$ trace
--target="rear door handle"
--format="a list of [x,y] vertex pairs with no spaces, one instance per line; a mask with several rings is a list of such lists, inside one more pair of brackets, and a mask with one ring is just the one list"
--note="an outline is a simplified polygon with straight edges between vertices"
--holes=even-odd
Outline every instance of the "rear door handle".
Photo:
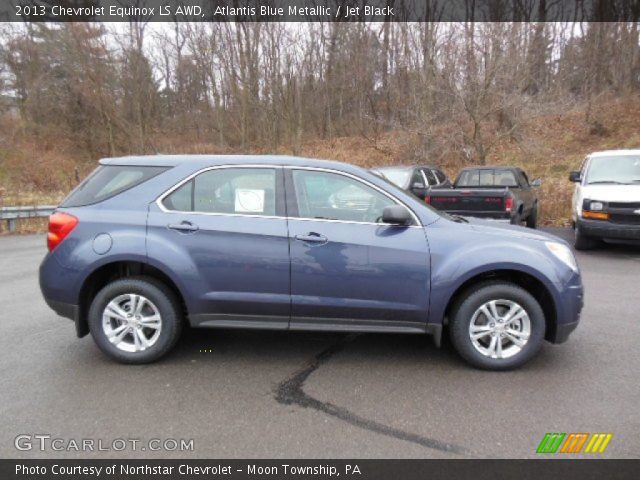
[[191,233],[196,232],[199,228],[198,226],[192,223],[187,221],[183,221],[183,222],[176,224],[169,224],[167,227],[170,229],[185,233]]
[[328,242],[328,238],[326,236],[313,232],[311,232],[305,235],[295,235],[295,239],[299,241],[310,243],[324,244]]

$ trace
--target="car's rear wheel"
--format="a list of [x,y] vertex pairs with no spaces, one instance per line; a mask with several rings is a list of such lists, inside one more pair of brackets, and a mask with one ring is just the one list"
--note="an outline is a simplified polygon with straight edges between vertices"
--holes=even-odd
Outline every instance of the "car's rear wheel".
[[545,318],[541,306],[531,294],[517,285],[506,282],[486,282],[473,288],[460,297],[453,308],[449,328],[451,340],[459,354],[468,362],[476,367],[491,370],[505,370],[519,367],[531,359],[541,347],[545,332]]
[[180,336],[182,323],[179,305],[172,291],[159,281],[145,277],[134,277],[116,280],[104,287],[95,297],[90,307],[88,320],[91,334],[99,348],[110,357],[122,363],[147,363],[157,360],[171,350]]

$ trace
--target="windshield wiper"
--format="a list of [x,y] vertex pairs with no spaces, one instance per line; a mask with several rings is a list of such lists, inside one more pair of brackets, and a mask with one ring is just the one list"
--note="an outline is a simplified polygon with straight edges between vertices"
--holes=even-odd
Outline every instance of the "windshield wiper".
[[455,222],[460,223],[469,223],[469,221],[465,218],[461,216],[444,212],[439,212],[442,213],[446,213],[446,214],[449,218]]

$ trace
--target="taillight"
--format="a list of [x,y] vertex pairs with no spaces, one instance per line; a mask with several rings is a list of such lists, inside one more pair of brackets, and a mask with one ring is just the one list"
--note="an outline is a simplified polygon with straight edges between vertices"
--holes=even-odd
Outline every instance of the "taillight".
[[427,195],[424,200],[426,204],[431,204],[431,199],[429,195]]
[[505,199],[505,211],[510,213],[512,211],[513,205],[513,199],[511,196],[507,196]]
[[47,245],[50,252],[54,250],[66,237],[75,227],[78,223],[78,219],[76,217],[66,213],[56,212],[49,217],[48,233],[47,240]]

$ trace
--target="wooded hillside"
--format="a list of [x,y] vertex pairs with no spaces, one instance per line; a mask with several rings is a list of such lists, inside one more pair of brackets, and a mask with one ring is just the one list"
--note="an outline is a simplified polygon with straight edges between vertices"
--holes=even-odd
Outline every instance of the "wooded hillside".
[[338,159],[364,165],[421,162],[442,165],[452,176],[462,164],[515,163],[544,178],[543,221],[563,222],[568,210],[566,173],[589,151],[604,148],[640,147],[640,48],[638,23],[377,23],[287,24],[283,23],[169,24],[135,22],[130,24],[0,24],[0,187],[5,191],[0,202],[28,203],[40,199],[57,199],[91,168],[99,157],[162,152],[226,153],[275,152]]

